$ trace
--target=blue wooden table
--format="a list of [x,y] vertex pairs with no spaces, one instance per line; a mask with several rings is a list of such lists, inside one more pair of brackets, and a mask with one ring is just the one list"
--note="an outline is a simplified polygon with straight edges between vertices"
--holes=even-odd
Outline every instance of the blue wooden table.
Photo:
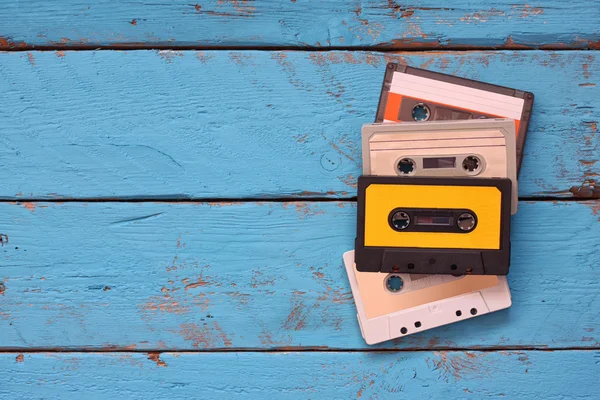
[[[0,19],[0,399],[84,398],[183,399],[261,398],[415,398],[599,399],[600,395],[600,139],[600,1],[526,3],[501,0],[440,2],[221,0],[217,2],[36,0],[1,5]],[[534,92],[536,97],[521,174],[519,212],[513,219],[513,257],[509,280],[514,302],[510,309],[375,346],[367,346],[361,338],[341,255],[354,246],[356,181],[361,172],[360,125],[373,120],[385,65],[389,60]]]

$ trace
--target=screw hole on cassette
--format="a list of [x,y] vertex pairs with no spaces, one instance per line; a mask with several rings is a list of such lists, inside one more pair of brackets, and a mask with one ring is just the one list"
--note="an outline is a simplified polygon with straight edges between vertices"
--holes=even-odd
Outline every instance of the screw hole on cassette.
[[481,169],[482,164],[480,159],[478,157],[474,156],[466,156],[462,163],[462,166],[466,173],[470,175],[475,175],[479,173]]
[[414,269],[415,267],[416,266],[412,263],[410,263],[407,265],[408,269]]
[[456,311],[456,316],[459,317],[461,317],[462,316],[462,312],[459,310]]
[[408,331],[406,327],[402,327],[400,331],[402,334],[406,334]]
[[398,160],[397,168],[400,175],[407,175],[411,174],[415,171],[416,167],[414,160],[408,158],[404,158],[399,161]]
[[414,105],[412,112],[412,118],[416,121],[425,121],[429,120],[431,114],[430,110],[428,106],[422,103],[421,103]]
[[451,266],[451,270],[457,270],[457,268],[458,268],[456,264],[452,264]]
[[418,322],[415,322],[414,326],[417,328],[420,328],[422,325],[420,321],[416,321]]
[[399,275],[389,274],[385,281],[385,286],[388,291],[392,293],[397,293],[401,291],[404,285],[404,281]]
[[470,311],[471,315],[477,315],[478,312],[476,308],[472,308]]

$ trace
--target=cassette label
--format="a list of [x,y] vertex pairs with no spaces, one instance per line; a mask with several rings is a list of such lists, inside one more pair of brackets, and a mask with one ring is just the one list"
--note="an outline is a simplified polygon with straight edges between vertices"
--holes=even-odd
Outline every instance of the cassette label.
[[354,251],[344,253],[343,258],[357,309],[357,314],[362,334],[367,344],[373,344],[474,317],[509,307],[512,302],[505,276],[466,276],[403,274],[404,273],[377,274],[358,271],[354,262]]
[[396,272],[438,274],[472,274],[507,275],[510,263],[510,209],[511,183],[509,179],[497,178],[470,179],[466,178],[413,178],[361,176],[358,181],[358,216],[356,246],[356,262],[358,271],[373,272]]
[[514,120],[515,126],[517,161],[517,172],[520,168],[527,131],[532,109],[534,97],[532,93],[443,74],[414,68],[399,64],[391,63],[387,67],[375,122],[394,122],[448,120],[463,120],[493,118],[509,118]]
[[[490,117],[511,118],[519,124],[525,100],[522,98],[514,97],[473,88],[462,85],[438,81],[406,73],[397,73],[393,75],[384,119],[390,121],[396,121],[404,119],[413,120],[418,116],[413,114],[416,104],[434,105],[432,113],[429,107],[422,107],[425,113],[431,113],[434,120],[446,120],[477,119],[483,117]],[[445,105],[453,105],[452,109]],[[402,104],[405,97],[407,102]]]

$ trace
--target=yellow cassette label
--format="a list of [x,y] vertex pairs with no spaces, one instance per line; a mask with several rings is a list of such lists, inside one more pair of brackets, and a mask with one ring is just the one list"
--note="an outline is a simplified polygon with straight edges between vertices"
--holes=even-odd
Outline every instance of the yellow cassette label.
[[[501,248],[501,221],[502,193],[497,187],[483,186],[450,186],[398,184],[393,185],[385,184],[370,184],[366,189],[365,195],[364,246],[463,249],[485,249],[496,250]],[[437,232],[405,232],[393,230],[388,221],[390,211],[398,208],[447,209],[468,208],[476,214],[478,219],[477,227],[469,233]]]

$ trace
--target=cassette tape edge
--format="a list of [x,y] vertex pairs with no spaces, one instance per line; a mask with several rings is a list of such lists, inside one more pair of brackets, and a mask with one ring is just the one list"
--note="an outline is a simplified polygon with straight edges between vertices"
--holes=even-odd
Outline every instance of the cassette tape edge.
[[389,334],[388,328],[385,323],[380,323],[374,330],[378,338],[373,338],[372,336],[370,327],[363,323],[363,319],[366,323],[367,320],[363,305],[362,298],[358,289],[358,284],[353,270],[354,268],[354,250],[343,253],[343,260],[353,296],[357,312],[357,320],[362,336],[368,345],[373,345],[386,340],[387,335],[384,334],[387,330]]

